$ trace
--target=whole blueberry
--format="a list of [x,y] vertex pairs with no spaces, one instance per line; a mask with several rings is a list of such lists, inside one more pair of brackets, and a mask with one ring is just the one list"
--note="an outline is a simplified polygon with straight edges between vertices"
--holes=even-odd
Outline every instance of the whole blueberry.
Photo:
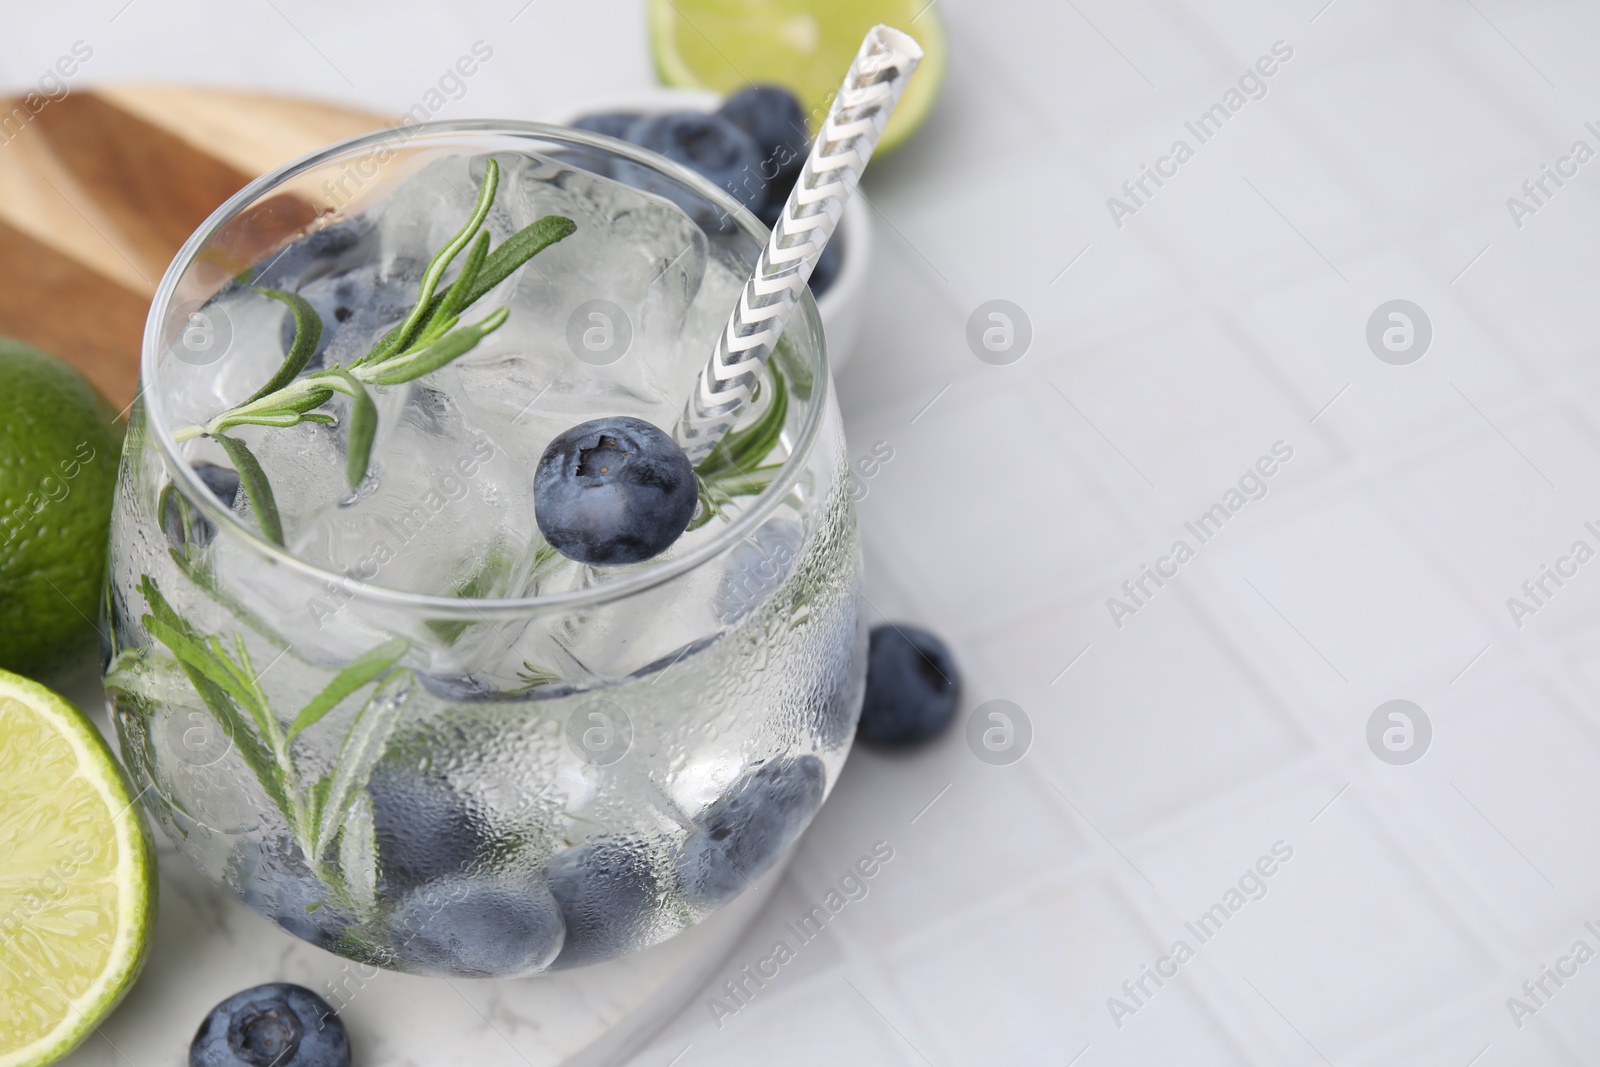
[[371,800],[380,883],[386,893],[399,893],[444,876],[465,871],[483,854],[488,842],[483,823],[465,799],[443,775],[380,762],[371,775],[366,789]]
[[786,196],[809,151],[810,142],[806,115],[799,101],[786,89],[771,85],[751,85],[729,96],[716,113],[750,135],[756,142],[762,154],[762,174],[780,188]]
[[[206,518],[171,484],[163,489],[158,502],[161,526],[172,550],[182,553],[208,545],[215,535],[214,525]],[[224,507],[233,509],[240,490],[240,477],[233,469],[203,460],[193,462],[192,467],[203,483]]]
[[325,948],[356,921],[329,901],[327,890],[305,863],[298,846],[285,834],[242,844],[230,858],[230,877],[239,887],[243,903],[294,936]]
[[253,285],[292,290],[311,279],[342,272],[371,259],[379,235],[372,215],[356,214],[329,223],[316,230],[298,237],[278,250],[258,267],[251,279]]
[[[761,170],[763,157],[759,145],[750,135],[719,115],[696,112],[673,112],[639,118],[627,131],[627,140],[693,169],[727,191],[748,208],[754,208],[765,196],[765,182]],[[638,164],[619,162],[616,168],[617,178],[650,192],[684,203],[676,185]],[[694,214],[703,214],[693,202],[684,205]]]
[[[365,263],[351,268],[317,277],[301,284],[297,291],[316,311],[322,323],[322,331],[309,365],[315,367],[326,361],[344,362],[365,354],[375,336],[388,325],[403,318],[415,296],[415,282],[406,280],[403,273],[375,263]],[[284,309],[280,329],[280,341],[286,353],[294,340],[296,327],[293,315]]]
[[391,939],[395,944],[395,964],[417,974],[474,977],[513,977],[543,971],[559,952],[565,935],[560,909],[545,883],[455,875],[422,885],[402,898],[391,919]]
[[190,1046],[189,1067],[348,1067],[350,1060],[349,1036],[341,1019],[323,999],[308,989],[289,983],[268,983],[242,991],[217,1004],[203,1021]]
[[648,931],[663,893],[648,856],[638,844],[625,838],[600,837],[557,854],[546,867],[551,892],[560,906],[567,932],[561,953],[551,965],[552,970],[582,966],[615,958],[637,947]]
[[748,774],[693,820],[694,828],[678,861],[685,893],[696,903],[716,907],[734,898],[771,867],[805,827],[823,800],[826,771],[821,759],[811,754],[773,761]]
[[953,718],[960,696],[960,673],[945,643],[925,630],[907,625],[884,624],[870,632],[866,695],[859,723],[860,737],[882,745],[912,745],[928,741],[944,730]]
[[648,422],[632,417],[606,417],[581,424],[557,436],[542,454],[534,478],[535,519],[539,528],[551,545],[571,559],[594,565],[629,564],[649,559],[672,545],[684,531],[696,511],[698,492],[694,471],[686,455],[666,433]]
[[626,139],[629,128],[638,120],[639,114],[632,112],[603,112],[584,115],[573,121],[571,125],[575,128],[619,139]]

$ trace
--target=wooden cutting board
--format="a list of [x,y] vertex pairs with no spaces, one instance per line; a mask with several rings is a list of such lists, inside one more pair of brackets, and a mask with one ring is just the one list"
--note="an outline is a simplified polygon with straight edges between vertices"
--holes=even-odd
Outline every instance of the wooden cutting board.
[[31,114],[21,99],[0,99],[0,333],[35,344],[77,365],[120,409],[134,399],[144,319],[160,278],[182,243],[217,206],[254,177],[327,143],[386,125],[381,115],[299,98],[180,86],[128,85],[73,92]]

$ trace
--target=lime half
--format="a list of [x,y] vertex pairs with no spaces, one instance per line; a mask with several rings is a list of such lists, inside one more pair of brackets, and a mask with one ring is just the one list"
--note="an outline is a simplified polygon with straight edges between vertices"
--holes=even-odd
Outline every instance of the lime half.
[[934,0],[648,0],[652,50],[660,77],[669,86],[713,89],[726,94],[752,82],[778,84],[793,92],[809,112],[814,135],[833,93],[837,90],[869,29],[881,22],[915,37],[925,53],[879,143],[879,153],[890,151],[917,129],[933,105],[943,74],[946,50],[944,30]]
[[134,981],[146,954],[153,917],[154,892],[153,859],[142,819],[115,761],[94,725],[62,697],[31,681],[0,670],[0,1067],[33,1067],[55,1061],[80,1042],[118,1002]]

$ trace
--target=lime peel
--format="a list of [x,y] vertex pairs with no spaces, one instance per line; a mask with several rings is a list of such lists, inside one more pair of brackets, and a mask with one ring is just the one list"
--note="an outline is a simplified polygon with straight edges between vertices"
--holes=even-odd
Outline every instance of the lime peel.
[[651,46],[658,75],[665,85],[730,92],[753,81],[780,85],[793,92],[810,115],[813,135],[867,31],[875,24],[883,23],[912,35],[925,52],[877,146],[878,156],[893,150],[916,131],[932,107],[945,71],[946,35],[936,6],[924,0],[647,0]]
[[0,670],[0,850],[8,859],[0,880],[0,1067],[36,1067],[56,1061],[81,1042],[126,994],[147,957],[154,914],[155,880],[150,837],[122,773],[96,727],[68,701],[37,683]]

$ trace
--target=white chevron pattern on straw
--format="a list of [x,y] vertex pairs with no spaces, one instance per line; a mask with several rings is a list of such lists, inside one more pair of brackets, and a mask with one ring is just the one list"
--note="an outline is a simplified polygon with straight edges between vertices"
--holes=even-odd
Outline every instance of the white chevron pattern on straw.
[[880,24],[868,32],[813,145],[794,188],[691,396],[675,430],[676,440],[694,464],[701,462],[730,429],[753,397],[760,369],[770,356],[876,146],[884,128],[923,52],[910,36]]

